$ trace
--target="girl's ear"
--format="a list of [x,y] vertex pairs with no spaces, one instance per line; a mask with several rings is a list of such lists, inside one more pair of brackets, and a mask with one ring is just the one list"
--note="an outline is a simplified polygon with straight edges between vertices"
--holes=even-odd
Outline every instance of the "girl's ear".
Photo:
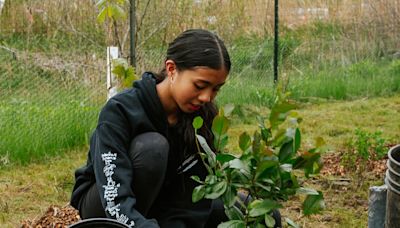
[[166,60],[165,64],[165,68],[167,73],[167,75],[170,79],[170,80],[174,79],[171,77],[173,77],[176,71],[177,71],[175,62],[172,60]]

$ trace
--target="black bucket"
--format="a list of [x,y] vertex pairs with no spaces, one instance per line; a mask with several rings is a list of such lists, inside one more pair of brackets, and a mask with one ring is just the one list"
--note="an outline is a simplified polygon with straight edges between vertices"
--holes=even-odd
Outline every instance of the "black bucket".
[[389,158],[387,164],[388,170],[387,168],[385,182],[388,188],[387,190],[386,209],[385,228],[396,228],[400,227],[400,144],[391,148],[388,153]]
[[121,223],[116,220],[105,218],[90,218],[92,219],[88,219],[82,220],[76,223],[69,226],[69,228],[128,228],[130,227],[123,223]]

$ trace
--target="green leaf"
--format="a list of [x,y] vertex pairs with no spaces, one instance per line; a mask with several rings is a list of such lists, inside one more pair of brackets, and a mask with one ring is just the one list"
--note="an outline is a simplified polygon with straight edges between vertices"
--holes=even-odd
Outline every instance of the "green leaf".
[[271,134],[270,129],[265,128],[261,128],[261,137],[263,141],[267,143],[269,138]]
[[[253,227],[256,228],[265,228],[267,227],[263,224],[258,223]],[[260,222],[261,222],[261,221],[260,220]]]
[[289,174],[291,175],[290,176],[292,187],[297,189],[298,188],[300,187],[297,179],[297,177],[293,172]]
[[244,216],[241,210],[236,207],[237,206],[234,206],[230,207],[226,209],[225,210],[225,214],[228,216],[229,220],[244,220]]
[[308,152],[304,152],[300,157],[296,158],[293,164],[294,169],[304,169],[306,178],[307,176],[308,178],[310,174],[314,174],[319,173],[323,166],[323,164],[320,158],[322,154],[314,152],[312,153]]
[[256,131],[253,136],[253,141],[252,146],[253,154],[258,154],[260,152],[261,148],[261,135]]
[[113,68],[112,73],[114,73],[115,74],[117,78],[122,79],[124,79],[126,76],[126,71],[124,67],[125,66],[119,65],[115,65]]
[[224,112],[224,116],[229,117],[233,111],[235,107],[233,104],[226,104],[226,106],[225,104],[223,108]]
[[229,135],[225,134],[221,136],[216,136],[214,139],[214,144],[217,150],[218,151],[222,151],[224,149],[228,142],[228,136]]
[[[224,205],[228,207],[232,207],[236,202],[237,191],[235,187],[231,185],[230,186],[228,185],[226,190],[225,193],[226,194],[223,194],[221,198],[224,203]],[[229,218],[232,219],[234,218]]]
[[301,187],[297,189],[296,193],[299,194],[314,195],[319,195],[319,191],[318,193],[316,190],[309,188]]
[[121,5],[126,4],[130,3],[129,2],[129,0],[117,0],[117,3]]
[[205,152],[207,156],[207,160],[212,168],[215,168],[216,164],[216,156],[215,154],[208,145],[206,140],[205,139],[205,138],[200,135],[196,134],[197,139],[200,145]]
[[215,117],[212,124],[212,130],[215,136],[221,136],[227,132],[229,126],[229,122],[227,118],[225,116],[221,116],[219,115]]
[[280,149],[279,154],[279,161],[282,163],[288,162],[292,157],[295,153],[293,149],[293,140],[289,140],[289,141],[283,144]]
[[107,14],[106,17],[107,17],[111,19],[112,19],[113,14],[112,7],[111,6],[113,5],[109,5],[107,6],[106,7]]
[[96,4],[96,5],[99,9],[104,7],[108,1],[109,0],[99,0]]
[[219,224],[217,228],[245,228],[246,226],[244,222],[245,221],[239,220],[233,220]]
[[274,227],[275,225],[275,220],[272,216],[267,213],[266,215],[265,213],[265,223],[267,226],[268,227]]
[[205,178],[205,183],[207,183],[209,185],[213,185],[213,184],[217,183],[218,179],[217,176],[213,175],[207,175],[206,180]]
[[226,181],[222,181],[215,184],[207,186],[207,190],[205,196],[205,198],[210,199],[215,199],[219,197],[224,194],[227,188],[227,183]]
[[256,186],[261,188],[266,191],[269,192],[271,191],[271,186],[266,186],[261,183],[257,182],[255,184]]
[[285,163],[285,164],[280,165],[280,169],[285,172],[291,172],[292,170],[292,165],[290,164]]
[[300,147],[301,143],[301,134],[299,128],[296,128],[295,136],[294,141],[294,152],[297,152]]
[[204,185],[200,185],[196,187],[195,187],[192,194],[192,202],[195,203],[201,200],[205,195],[205,187]]
[[325,204],[323,198],[322,192],[317,192],[320,194],[316,195],[308,195],[303,203],[303,213],[306,215],[315,214],[319,212],[325,208]]
[[279,208],[281,208],[281,205],[277,202],[273,200],[269,199],[264,199],[263,201],[259,200],[256,200],[252,202],[249,206],[250,209],[249,214],[250,217],[257,217],[261,215],[263,215],[269,212],[274,209]]
[[274,160],[265,160],[260,163],[259,164],[256,169],[256,178],[257,180],[260,176],[264,176],[262,174],[268,169],[277,165],[278,165],[279,162]]
[[203,124],[203,120],[202,117],[198,116],[196,116],[193,120],[192,125],[195,130],[199,129],[201,128]]
[[294,222],[290,219],[286,217],[285,216],[285,220],[289,226],[296,228],[299,228],[299,226]]
[[234,159],[229,162],[229,167],[232,168],[239,170],[241,172],[246,172],[248,174],[250,173],[249,168],[243,161],[237,158]]
[[248,132],[245,132],[241,134],[239,138],[239,146],[240,148],[243,152],[247,150],[251,145],[251,138],[249,134],[246,133]]
[[224,153],[220,153],[216,155],[216,160],[220,162],[222,163],[220,164],[223,164],[230,161],[234,159],[236,159],[236,157],[230,154]]
[[97,19],[98,23],[102,24],[102,22],[103,24],[106,18],[106,16],[108,12],[108,8],[104,8],[102,9],[101,9],[97,17]]
[[201,179],[197,176],[191,176],[191,179],[197,182],[197,183],[204,184],[204,182],[200,180]]
[[274,138],[272,140],[272,145],[276,147],[280,147],[283,143],[288,141],[288,139],[286,135],[286,130],[282,129],[279,129],[275,134]]
[[110,13],[109,16],[111,18],[118,19],[122,19],[126,17],[126,15],[124,11],[119,5],[114,4],[110,6],[111,15]]
[[276,104],[272,107],[269,119],[271,126],[272,129],[274,129],[278,127],[286,118],[287,116],[287,112],[297,108],[298,107],[297,105],[293,103],[289,103],[288,101],[282,101]]
[[251,178],[251,174],[248,172],[242,169],[234,169],[232,172],[232,179],[236,181],[238,183],[233,183],[238,187],[245,187],[248,182]]
[[131,66],[130,65],[126,71],[126,77],[129,78],[135,78],[136,81],[137,79],[135,73],[135,69]]

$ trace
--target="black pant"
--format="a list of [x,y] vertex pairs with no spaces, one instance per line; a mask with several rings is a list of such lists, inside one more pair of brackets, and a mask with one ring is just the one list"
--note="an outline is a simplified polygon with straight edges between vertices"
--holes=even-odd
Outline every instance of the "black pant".
[[[136,136],[132,141],[129,150],[129,156],[132,163],[133,171],[133,179],[134,193],[136,197],[136,210],[140,212],[145,217],[158,195],[163,182],[167,167],[169,145],[167,139],[159,133],[153,132],[149,132]],[[106,217],[105,211],[101,203],[99,193],[96,184],[93,184],[81,199],[79,205],[80,216],[83,218]]]
[[[158,195],[160,191],[165,175],[167,167],[169,145],[167,139],[159,133],[150,132],[139,135],[135,137],[130,146],[129,153],[130,158],[133,168],[133,180],[134,192],[137,201],[136,210],[146,217],[146,216]],[[105,211],[100,199],[96,184],[93,184],[82,197],[79,203],[79,211],[82,219],[101,217],[106,217]],[[212,201],[212,211],[208,221],[207,222],[206,227],[210,228],[215,227],[220,223],[228,220],[227,216],[225,215],[223,203],[220,199],[217,199]],[[246,197],[239,195],[239,196],[243,202]],[[280,215],[279,218],[273,217],[280,223]]]

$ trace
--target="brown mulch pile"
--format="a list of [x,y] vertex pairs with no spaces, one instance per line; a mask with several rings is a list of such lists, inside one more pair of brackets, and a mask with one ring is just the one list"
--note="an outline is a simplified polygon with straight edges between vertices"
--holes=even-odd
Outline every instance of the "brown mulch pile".
[[[342,153],[329,153],[331,154],[326,154],[322,157],[324,165],[322,171],[321,169],[321,174],[324,175],[345,176],[351,172],[354,172],[354,170],[348,170],[341,164]],[[382,177],[385,175],[387,158],[383,158],[385,159],[375,161],[373,160],[369,160],[365,168],[365,172],[368,172],[372,174],[377,177]],[[360,168],[358,164],[354,164],[354,169],[357,170]]]
[[27,220],[23,221],[21,227],[24,228],[42,228],[46,227],[57,228],[65,228],[74,223],[75,223],[80,220],[80,217],[78,211],[69,205],[62,207],[60,207],[53,205],[48,208],[46,213],[43,216],[38,219],[31,220]]

